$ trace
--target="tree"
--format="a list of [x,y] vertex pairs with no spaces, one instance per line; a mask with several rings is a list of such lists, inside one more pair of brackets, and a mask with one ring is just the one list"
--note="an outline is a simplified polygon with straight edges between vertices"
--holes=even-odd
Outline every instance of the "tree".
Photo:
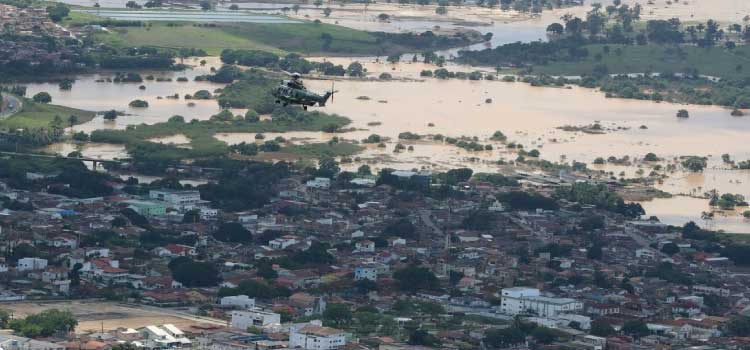
[[0,309],[0,329],[6,329],[9,323],[11,314],[10,312],[4,309]]
[[538,326],[540,327],[536,327],[532,330],[530,335],[538,342],[542,344],[549,344],[553,342],[557,339],[557,335],[554,330],[542,326]]
[[694,156],[691,156],[684,159],[681,163],[682,166],[692,172],[702,172],[705,168],[707,166],[707,162],[706,158]]
[[58,84],[61,91],[62,90],[71,90],[74,82],[74,80],[70,79],[64,79]]
[[63,18],[67,17],[70,12],[69,7],[63,3],[56,3],[55,5],[49,6],[46,8],[49,18],[54,22],[60,22]]
[[114,110],[109,110],[105,112],[104,111],[103,118],[106,120],[115,120],[118,116],[118,115],[117,111],[113,109]]
[[323,177],[332,178],[336,176],[340,172],[340,168],[338,163],[335,159],[328,157],[329,158],[324,158],[320,160],[318,164],[318,168],[315,174],[316,176]]
[[439,282],[436,276],[427,268],[414,265],[412,265],[394,272],[393,276],[401,290],[410,293],[415,293],[421,290],[435,290],[439,289]]
[[661,249],[661,253],[662,252],[668,255],[673,255],[679,253],[680,250],[677,244],[673,243],[669,242],[671,243],[664,244]]
[[348,306],[344,304],[328,304],[323,314],[323,321],[328,325],[332,326],[339,327],[347,325],[351,322],[352,318],[352,313]]
[[51,102],[52,98],[50,94],[46,92],[40,92],[36,94],[32,97],[32,101],[39,103],[44,103],[46,104]]
[[684,109],[680,109],[677,113],[676,116],[679,118],[689,118],[689,113],[688,111]]
[[201,9],[205,11],[210,10],[212,7],[212,5],[210,1],[209,1],[203,0],[205,1],[201,1],[200,4]]
[[329,17],[331,15],[332,11],[333,10],[329,7],[326,7],[323,11],[323,13],[325,17]]
[[432,347],[439,346],[441,343],[437,338],[426,331],[419,329],[417,329],[409,335],[408,344],[413,345],[417,345],[421,346]]
[[439,6],[435,9],[435,13],[439,15],[445,15],[449,12],[448,11],[447,7],[443,6]]
[[186,212],[183,216],[182,222],[185,223],[196,223],[200,221],[200,210],[196,209],[194,209]]
[[225,222],[220,224],[218,229],[213,233],[213,237],[218,240],[225,242],[246,243],[252,241],[252,236],[251,232],[245,229],[240,223],[236,222]]
[[483,342],[491,348],[504,348],[523,343],[525,342],[526,336],[524,332],[517,327],[510,327],[502,329],[493,329],[486,332]]
[[350,64],[347,68],[347,74],[350,76],[361,77],[365,75],[365,70],[361,63],[357,61],[355,61]]
[[557,35],[561,35],[564,31],[564,28],[562,24],[558,23],[553,23],[549,25],[546,30],[549,34],[550,33]]
[[71,129],[74,125],[78,124],[79,120],[78,116],[74,115],[70,115],[68,118],[68,124]]
[[183,260],[179,263],[174,264],[172,269],[172,278],[188,287],[212,287],[218,285],[221,279],[218,269],[211,263],[207,262],[197,262],[188,258],[187,260]]
[[616,332],[614,328],[609,324],[601,320],[596,320],[591,323],[591,334],[596,336],[603,337],[607,337],[615,334]]
[[78,323],[73,314],[69,311],[63,311],[55,309],[49,309],[36,314],[32,314],[22,319],[16,319],[9,322],[8,326],[21,336],[32,338],[43,337],[48,337],[60,333],[66,334],[72,331]]
[[750,317],[746,316],[736,316],[731,319],[727,325],[726,328],[729,336],[744,337],[750,336]]
[[649,162],[654,162],[659,160],[659,159],[656,155],[656,154],[650,152],[645,155],[643,160]]
[[362,176],[368,176],[372,175],[371,169],[369,165],[365,164],[362,164],[357,170],[357,175]]
[[625,322],[622,328],[623,333],[638,338],[649,335],[650,331],[647,326],[646,322],[642,320],[633,320]]

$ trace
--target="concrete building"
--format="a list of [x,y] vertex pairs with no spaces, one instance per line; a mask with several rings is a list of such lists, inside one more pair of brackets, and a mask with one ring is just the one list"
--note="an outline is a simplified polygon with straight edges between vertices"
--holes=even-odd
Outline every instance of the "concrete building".
[[250,298],[246,295],[238,295],[234,296],[221,297],[220,301],[220,305],[225,306],[230,306],[242,308],[250,309],[255,307],[255,298]]
[[149,199],[162,201],[179,210],[189,210],[193,208],[201,202],[200,193],[199,191],[183,190],[173,190],[164,189],[160,190],[153,190],[149,191]]
[[356,267],[354,273],[354,279],[358,281],[360,280],[367,279],[373,281],[377,281],[378,270],[376,266],[364,266]]
[[262,310],[257,308],[255,308],[248,310],[236,310],[231,313],[231,327],[237,329],[246,330],[250,327],[263,327],[275,325],[279,325],[281,323],[280,314]]
[[145,216],[162,216],[166,214],[166,206],[162,203],[150,201],[132,200],[125,201],[128,206],[139,214]]
[[321,321],[311,321],[310,323],[293,325],[290,329],[289,344],[289,348],[296,348],[316,350],[321,350],[336,349],[346,345],[346,338],[343,331],[336,329],[327,327],[323,327]]
[[179,328],[171,324],[165,324],[160,326],[152,325],[147,326],[137,329],[137,331],[142,340],[140,341],[144,348],[166,348],[187,347],[191,346],[191,342]]
[[17,271],[24,271],[41,270],[46,268],[48,263],[47,259],[35,258],[23,258],[18,260],[17,265]]
[[520,314],[531,313],[541,317],[553,317],[559,314],[570,313],[574,313],[583,311],[583,303],[569,298],[560,298],[546,297],[542,296],[539,290],[534,288],[518,287],[506,288],[501,291],[501,312],[508,315],[516,315]]

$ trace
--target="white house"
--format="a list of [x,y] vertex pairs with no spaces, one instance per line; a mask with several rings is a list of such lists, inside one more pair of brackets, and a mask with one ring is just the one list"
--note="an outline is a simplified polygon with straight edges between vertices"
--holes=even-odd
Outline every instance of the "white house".
[[151,346],[155,348],[184,347],[190,346],[191,342],[180,329],[171,324],[165,324],[160,326],[152,325],[147,326],[137,329],[137,331],[141,338],[152,344]]
[[46,268],[48,263],[47,259],[35,258],[23,258],[18,260],[17,265],[17,271],[25,271],[40,270]]
[[271,240],[268,245],[272,248],[276,250],[281,250],[285,249],[290,246],[300,243],[299,237],[292,235],[286,235],[281,237]]
[[530,312],[542,317],[553,317],[559,314],[581,312],[583,309],[583,303],[574,299],[566,298],[557,298],[541,296],[540,291],[534,288],[520,287],[514,287],[501,290],[501,312],[508,315],[516,315]]
[[237,329],[246,330],[250,327],[263,327],[281,324],[280,314],[263,310],[258,308],[254,308],[247,310],[236,310],[231,312],[231,327]]
[[327,327],[323,327],[321,321],[316,320],[306,324],[298,324],[290,327],[289,348],[297,348],[315,350],[323,350],[336,349],[346,345],[346,338],[343,331],[336,329]]
[[375,252],[375,244],[373,241],[367,240],[363,240],[355,243],[355,250],[359,252],[366,252],[370,253]]
[[220,298],[220,305],[225,306],[231,306],[249,309],[255,307],[255,298],[250,298],[246,295],[237,295],[235,296],[228,296]]

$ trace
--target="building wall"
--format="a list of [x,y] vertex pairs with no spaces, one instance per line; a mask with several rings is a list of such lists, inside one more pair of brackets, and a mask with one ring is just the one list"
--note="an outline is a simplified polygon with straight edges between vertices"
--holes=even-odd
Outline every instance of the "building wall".
[[317,350],[322,350],[335,349],[346,344],[346,340],[343,334],[328,336],[324,337],[300,333],[292,332],[290,335],[289,348],[297,348]]

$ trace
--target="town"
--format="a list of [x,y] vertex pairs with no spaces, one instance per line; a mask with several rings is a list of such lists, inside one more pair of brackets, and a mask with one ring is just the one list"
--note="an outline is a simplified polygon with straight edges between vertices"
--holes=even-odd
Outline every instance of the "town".
[[[6,252],[0,275],[4,288],[0,293],[3,326],[13,329],[13,334],[0,335],[4,349],[142,349],[209,348],[218,350],[267,349],[475,349],[479,348],[560,349],[747,349],[748,299],[745,246],[723,242],[716,233],[704,231],[691,223],[679,228],[638,218],[642,209],[624,204],[610,185],[586,181],[573,173],[557,176],[517,172],[512,175],[475,174],[467,168],[440,173],[384,170],[374,176],[366,164],[354,172],[342,171],[334,160],[323,160],[316,169],[300,172],[281,164],[233,163],[235,180],[267,184],[270,196],[247,211],[243,205],[223,202],[258,195],[251,192],[213,196],[227,180],[221,175],[198,187],[181,185],[177,177],[140,185],[136,179],[80,179],[94,176],[77,160],[53,160],[76,163],[52,172],[24,172],[20,160],[4,159],[2,179],[2,250]],[[79,190],[107,186],[106,195],[81,198]]]

